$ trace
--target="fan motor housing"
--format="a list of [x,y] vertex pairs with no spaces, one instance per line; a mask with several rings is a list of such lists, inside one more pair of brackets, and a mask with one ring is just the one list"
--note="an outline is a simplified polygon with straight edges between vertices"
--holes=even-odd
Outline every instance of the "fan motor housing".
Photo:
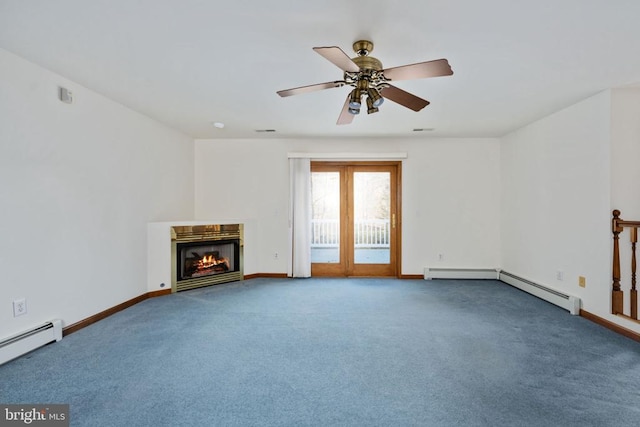
[[361,70],[368,70],[379,71],[383,70],[382,63],[376,58],[368,56],[359,56],[351,59]]

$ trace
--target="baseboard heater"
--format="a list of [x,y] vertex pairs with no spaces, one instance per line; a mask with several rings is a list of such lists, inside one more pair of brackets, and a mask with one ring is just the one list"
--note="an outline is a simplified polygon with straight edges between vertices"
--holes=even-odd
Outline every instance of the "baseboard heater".
[[424,280],[437,279],[490,279],[497,280],[499,277],[499,269],[485,268],[440,268],[426,267],[424,270]]
[[12,336],[0,341],[0,365],[54,341],[60,341],[62,338],[62,320],[56,319],[24,332]]
[[567,310],[573,315],[579,315],[580,309],[580,298],[556,290],[505,271],[499,271],[499,280],[558,306]]

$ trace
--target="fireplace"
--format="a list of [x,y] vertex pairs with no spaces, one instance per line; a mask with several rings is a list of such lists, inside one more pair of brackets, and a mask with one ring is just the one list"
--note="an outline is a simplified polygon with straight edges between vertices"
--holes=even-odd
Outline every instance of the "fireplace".
[[171,228],[172,236],[172,288],[173,292],[222,283],[243,280],[243,224],[224,224],[219,225],[175,226]]

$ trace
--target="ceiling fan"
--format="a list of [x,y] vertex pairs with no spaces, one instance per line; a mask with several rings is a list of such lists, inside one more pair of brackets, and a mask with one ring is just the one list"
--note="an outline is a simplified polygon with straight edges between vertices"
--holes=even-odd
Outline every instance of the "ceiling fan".
[[278,95],[284,97],[348,85],[354,88],[348,95],[337,121],[338,126],[351,123],[355,115],[359,114],[362,104],[362,99],[366,97],[367,112],[371,114],[377,112],[384,99],[388,99],[414,111],[419,111],[430,103],[412,94],[393,86],[389,82],[414,79],[452,75],[453,71],[446,59],[442,59],[384,69],[381,62],[377,59],[368,55],[373,49],[373,42],[361,39],[353,44],[353,49],[357,54],[356,58],[351,58],[337,46],[325,47],[316,47],[312,49],[344,71],[343,80],[317,84],[278,91]]

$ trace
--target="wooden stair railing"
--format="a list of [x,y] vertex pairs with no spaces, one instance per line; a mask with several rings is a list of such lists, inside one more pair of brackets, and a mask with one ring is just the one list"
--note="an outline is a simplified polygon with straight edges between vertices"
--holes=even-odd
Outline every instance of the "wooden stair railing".
[[[638,299],[636,285],[636,248],[638,232],[638,227],[640,227],[640,221],[627,221],[620,219],[620,210],[614,210],[612,221],[613,245],[613,255],[612,276],[613,280],[612,289],[612,313],[633,319],[638,321]],[[621,277],[620,264],[619,234],[623,232],[624,228],[630,228],[631,256],[631,278],[630,301],[630,316],[624,315],[624,294],[621,288],[620,281]]]

